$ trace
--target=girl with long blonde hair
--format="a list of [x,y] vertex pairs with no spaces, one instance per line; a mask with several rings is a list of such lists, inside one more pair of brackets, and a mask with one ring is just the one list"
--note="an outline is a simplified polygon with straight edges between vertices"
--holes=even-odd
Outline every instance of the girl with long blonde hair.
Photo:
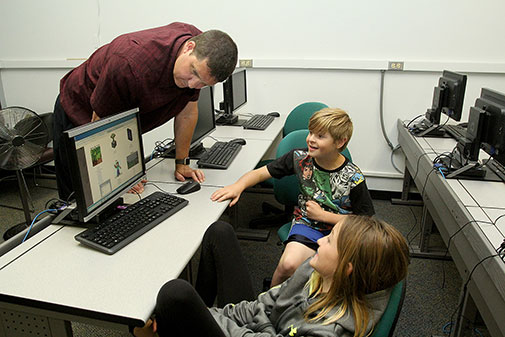
[[[406,277],[409,257],[407,245],[404,238],[393,226],[372,217],[348,215],[335,225],[330,234],[317,241],[318,247],[316,254],[303,263],[290,278],[280,285],[260,294],[254,301],[244,300],[239,302],[239,292],[244,291],[244,299],[251,296],[251,285],[248,275],[244,276],[243,259],[231,226],[224,223],[215,223],[209,229],[204,238],[196,290],[187,282],[180,280],[169,281],[160,289],[155,310],[155,320],[142,329],[135,329],[135,336],[152,336],[155,332],[162,336],[273,336],[362,337],[370,335],[385,310],[393,287]],[[214,301],[217,292],[218,304],[225,298],[235,304],[226,304],[223,308],[209,307]],[[227,287],[218,286],[223,281]]]

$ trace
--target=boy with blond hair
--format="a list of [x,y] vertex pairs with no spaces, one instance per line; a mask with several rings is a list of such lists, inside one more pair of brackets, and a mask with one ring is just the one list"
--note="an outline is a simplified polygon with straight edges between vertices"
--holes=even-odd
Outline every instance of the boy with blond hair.
[[272,278],[272,286],[278,285],[291,276],[301,263],[314,254],[318,247],[317,240],[329,234],[335,223],[339,222],[346,214],[373,215],[375,210],[363,175],[359,168],[341,154],[346,147],[352,135],[353,127],[351,119],[344,110],[336,108],[325,108],[313,114],[309,121],[307,141],[307,149],[295,149],[265,166],[249,172],[244,175],[236,182],[213,193],[211,199],[218,202],[231,199],[230,206],[234,205],[239,199],[242,192],[247,188],[272,177],[277,178],[295,174],[299,180],[300,190],[298,205],[294,211],[291,229],[285,244],[287,244]]

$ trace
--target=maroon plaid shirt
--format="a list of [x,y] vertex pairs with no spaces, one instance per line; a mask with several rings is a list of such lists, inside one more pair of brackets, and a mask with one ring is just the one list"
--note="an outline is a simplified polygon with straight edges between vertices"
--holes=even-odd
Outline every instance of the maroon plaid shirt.
[[189,101],[197,101],[199,94],[199,90],[176,87],[173,76],[173,70],[177,54],[180,48],[188,39],[202,32],[192,25],[181,23],[173,23],[166,26],[136,32],[122,35],[95,51],[88,60],[68,73],[60,82],[60,102],[71,122],[76,126],[90,122],[93,110],[101,117],[108,116],[137,107],[139,107],[142,132],[146,132],[163,124],[176,115],[186,106]]

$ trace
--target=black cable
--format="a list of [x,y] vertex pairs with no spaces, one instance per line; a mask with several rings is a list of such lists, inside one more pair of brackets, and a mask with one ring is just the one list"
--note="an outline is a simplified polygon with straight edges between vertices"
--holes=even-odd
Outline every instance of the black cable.
[[422,115],[419,115],[413,118],[405,127],[408,129],[411,123],[412,123],[416,120],[419,119],[419,118],[424,116],[424,114],[420,114]]
[[[427,184],[428,180],[430,176],[433,172],[437,172],[437,170],[433,169],[427,174],[423,187],[421,194],[421,197],[424,201],[424,194],[425,188]],[[419,234],[421,230],[419,230],[413,238],[409,240],[407,240],[409,247],[411,244],[411,243]],[[424,220],[424,215],[421,219],[421,224],[422,224]]]
[[165,190],[164,190],[154,183],[150,182],[148,182],[147,181],[146,186],[149,185],[151,185],[155,187],[159,190],[164,193],[173,194],[173,193],[168,192]]
[[410,243],[409,237],[411,233],[417,225],[417,218],[414,212],[410,206],[409,207],[409,208],[414,218],[414,223],[413,225],[406,235],[406,239],[408,243],[408,247],[409,247],[412,253],[414,253],[414,249],[412,247]]
[[[469,282],[470,281],[473,274],[477,267],[485,261],[489,259],[500,255],[498,254],[494,254],[486,257],[479,261],[472,269],[463,287],[463,293],[462,293],[460,301],[457,306],[454,312],[452,313],[451,318],[451,322],[453,322],[454,316],[456,313],[462,309],[465,297],[468,290],[467,289]],[[449,332],[450,335],[452,332],[452,324]],[[458,314],[462,317],[463,317],[462,313]]]
[[131,191],[133,191],[136,195],[137,193],[137,195],[139,198],[139,200],[142,200],[142,198],[139,192],[132,188]]
[[422,154],[418,157],[416,165],[416,169],[415,174],[412,179],[414,181],[417,176],[419,170],[419,166],[420,160],[423,156],[431,154],[436,154],[436,152],[426,152]]

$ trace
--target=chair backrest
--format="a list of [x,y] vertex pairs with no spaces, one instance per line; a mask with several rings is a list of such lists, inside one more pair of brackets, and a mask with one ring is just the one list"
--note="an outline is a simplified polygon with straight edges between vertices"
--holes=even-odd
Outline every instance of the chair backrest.
[[294,130],[308,129],[308,123],[310,118],[313,114],[315,112],[328,107],[326,104],[319,102],[305,102],[295,107],[289,114],[285,122],[283,129],[283,137],[284,137]]
[[[299,183],[295,175],[290,176],[287,176],[280,179],[274,179],[273,183],[274,195],[277,201],[286,206],[297,206],[298,196],[300,192],[299,187]],[[309,132],[307,129],[293,131],[284,137],[279,144],[276,154],[276,159],[293,149],[302,148],[306,148],[307,146],[306,139]],[[352,162],[351,154],[347,148],[341,153]]]
[[404,279],[394,286],[387,306],[384,313],[374,329],[371,337],[392,337],[398,318],[400,314],[403,303],[405,297],[406,287],[406,280]]
[[[299,191],[299,184],[295,174],[290,176],[287,176],[280,179],[274,179],[273,186],[274,184],[274,195],[277,201],[286,206],[295,206],[297,203]],[[302,130],[295,130],[284,137],[279,144],[276,154],[276,159],[293,149],[300,148],[306,148],[307,146],[306,139],[309,132],[306,128]]]

